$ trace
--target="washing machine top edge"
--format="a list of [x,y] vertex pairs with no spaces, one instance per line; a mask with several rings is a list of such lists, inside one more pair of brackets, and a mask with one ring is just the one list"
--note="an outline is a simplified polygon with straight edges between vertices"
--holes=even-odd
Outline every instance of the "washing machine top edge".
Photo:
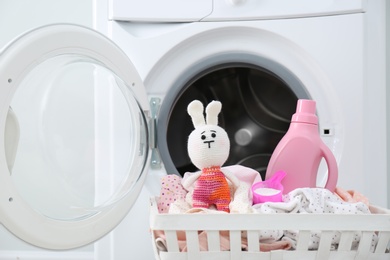
[[[130,1],[124,0],[111,0],[109,8],[109,20],[140,22],[176,22],[217,21],[259,20],[300,18],[359,13],[365,12],[366,0],[352,1],[338,1],[330,0],[317,2],[302,0],[292,2],[287,0],[274,1],[240,0],[228,0],[224,1],[216,0],[193,0],[184,2],[180,0],[161,1],[155,0],[148,0],[140,2],[134,0]],[[149,7],[154,6],[154,8]]]

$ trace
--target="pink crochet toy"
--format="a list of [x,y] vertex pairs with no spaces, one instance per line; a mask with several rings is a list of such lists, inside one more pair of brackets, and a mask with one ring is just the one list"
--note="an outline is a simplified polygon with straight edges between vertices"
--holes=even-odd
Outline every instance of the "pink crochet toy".
[[199,100],[195,100],[189,104],[187,111],[192,119],[193,124],[195,128],[188,138],[188,154],[193,164],[198,168],[202,170],[199,174],[194,175],[195,186],[193,191],[192,200],[193,207],[208,208],[214,204],[218,210],[229,212],[229,205],[231,201],[231,197],[228,179],[233,185],[238,186],[239,181],[234,175],[221,168],[229,156],[230,144],[228,136],[225,130],[218,126],[218,114],[220,113],[222,105],[219,101],[212,101],[206,108],[206,115],[207,125],[203,115],[203,105]]

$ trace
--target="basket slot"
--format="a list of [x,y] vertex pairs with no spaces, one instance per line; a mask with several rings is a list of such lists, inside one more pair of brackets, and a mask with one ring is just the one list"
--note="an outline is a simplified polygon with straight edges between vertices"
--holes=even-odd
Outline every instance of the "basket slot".
[[378,236],[378,242],[375,251],[375,253],[384,253],[389,249],[390,237],[390,232],[388,232],[382,231],[384,232],[380,232]]
[[333,235],[333,231],[322,231],[321,234],[318,250],[316,257],[316,259],[329,259],[330,252],[331,248],[331,244]]
[[342,231],[341,234],[340,241],[338,247],[338,251],[350,251],[352,246],[353,236],[354,238],[354,232],[352,231]]
[[369,253],[370,255],[370,250],[373,236],[373,232],[369,231],[363,231],[362,234],[359,244],[358,249],[358,254],[357,254],[355,259],[368,259]]
[[259,235],[258,231],[254,230],[249,230],[247,231],[248,247],[248,251],[251,252],[259,252]]
[[311,238],[311,232],[307,230],[300,230],[298,236],[297,246],[296,250],[300,250],[307,251],[308,249],[309,242]]
[[165,233],[167,246],[168,252],[179,252],[179,247],[178,242],[177,235],[176,231],[169,230],[165,230],[164,233]]
[[207,234],[208,250],[211,251],[220,251],[220,238],[219,231],[212,230],[214,231],[209,230],[208,232],[207,230]]

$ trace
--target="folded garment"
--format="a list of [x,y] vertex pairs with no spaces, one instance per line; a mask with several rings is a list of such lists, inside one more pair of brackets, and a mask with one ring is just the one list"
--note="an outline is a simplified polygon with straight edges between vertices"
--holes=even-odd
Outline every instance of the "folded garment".
[[[261,204],[257,204],[253,206],[256,212],[264,214],[281,213],[324,213],[347,214],[369,214],[371,213],[368,206],[362,202],[351,203],[343,201],[342,199],[328,190],[321,188],[302,188],[300,189],[296,189],[283,196],[283,202],[268,202]],[[298,232],[294,230],[285,230],[283,239],[291,241],[293,250],[296,246]],[[309,245],[309,250],[314,250],[318,249],[321,232],[313,231],[311,235],[311,239]],[[335,231],[332,240],[332,248],[335,249],[340,241],[340,232]],[[356,232],[352,246],[352,249],[357,249],[361,236],[360,232]],[[373,251],[378,240],[376,234],[373,234],[371,250]]]
[[357,214],[365,214],[370,213],[368,206],[362,202],[350,203],[344,201],[327,189],[319,188],[299,188],[301,189],[296,189],[283,196],[283,202],[276,203],[274,202],[269,202],[254,205],[253,208],[259,213],[337,213],[344,214],[342,213]]

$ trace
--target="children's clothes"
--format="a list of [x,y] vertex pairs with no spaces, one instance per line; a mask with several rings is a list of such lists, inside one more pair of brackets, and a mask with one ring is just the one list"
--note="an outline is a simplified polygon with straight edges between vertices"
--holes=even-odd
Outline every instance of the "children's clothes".
[[176,175],[171,174],[164,176],[161,180],[161,189],[159,198],[157,204],[159,213],[168,213],[170,208],[171,204],[178,200],[184,200],[187,192],[182,186],[181,183],[182,178]]
[[[299,188],[301,189],[296,189],[283,196],[283,202],[268,202],[261,204],[257,204],[252,207],[256,210],[256,212],[264,214],[283,213],[324,213],[347,214],[369,214],[371,213],[367,205],[362,202],[353,203],[349,203],[342,200],[336,195],[327,189],[319,188]],[[318,249],[321,232],[311,231],[311,239],[309,242],[309,249],[314,250]],[[297,231],[293,230],[285,230],[283,239],[290,240],[292,244],[292,248],[295,249],[298,235]],[[336,249],[340,240],[340,232],[334,231],[332,239],[332,249]],[[355,232],[352,245],[352,249],[357,249],[361,236],[360,232]],[[377,235],[373,233],[371,250],[373,251],[378,240]]]
[[[230,171],[239,181],[239,185],[235,187],[228,181],[231,194],[233,194],[229,207],[231,213],[247,213],[264,214],[287,213],[299,213],[303,214],[314,213],[359,214],[384,213],[380,212],[369,211],[372,207],[368,207],[368,201],[364,196],[360,196],[358,192],[345,191],[341,188],[337,188],[335,193],[323,188],[304,188],[296,189],[283,196],[283,202],[268,202],[260,204],[252,205],[252,199],[250,189],[253,183],[261,181],[260,174],[252,169],[241,166],[229,166],[223,168]],[[162,179],[162,187],[159,204],[159,211],[164,213],[209,214],[228,214],[223,211],[217,211],[212,207],[203,208],[193,207],[191,201],[196,183],[187,180],[198,178],[199,171],[194,173],[186,173],[183,179],[175,175],[168,175]],[[299,233],[295,230],[259,230],[260,251],[266,251],[280,249],[296,249]],[[311,231],[311,236],[308,247],[309,250],[317,250],[319,246],[321,231]],[[221,250],[230,250],[229,234],[222,231],[220,233],[220,242]],[[207,231],[199,230],[199,245],[201,251],[207,250],[208,245],[207,238]],[[166,250],[165,238],[163,231],[155,231],[157,247],[161,250]],[[179,247],[181,251],[186,251],[186,240],[184,231],[177,231]],[[341,232],[335,230],[332,235],[331,249],[337,249],[341,236]],[[361,237],[361,232],[355,232],[351,247],[354,251],[358,248]],[[371,251],[373,251],[378,241],[377,234],[372,233]],[[246,232],[244,231],[241,238],[242,244],[242,250],[246,250]],[[184,189],[182,183],[186,184],[187,189]]]

